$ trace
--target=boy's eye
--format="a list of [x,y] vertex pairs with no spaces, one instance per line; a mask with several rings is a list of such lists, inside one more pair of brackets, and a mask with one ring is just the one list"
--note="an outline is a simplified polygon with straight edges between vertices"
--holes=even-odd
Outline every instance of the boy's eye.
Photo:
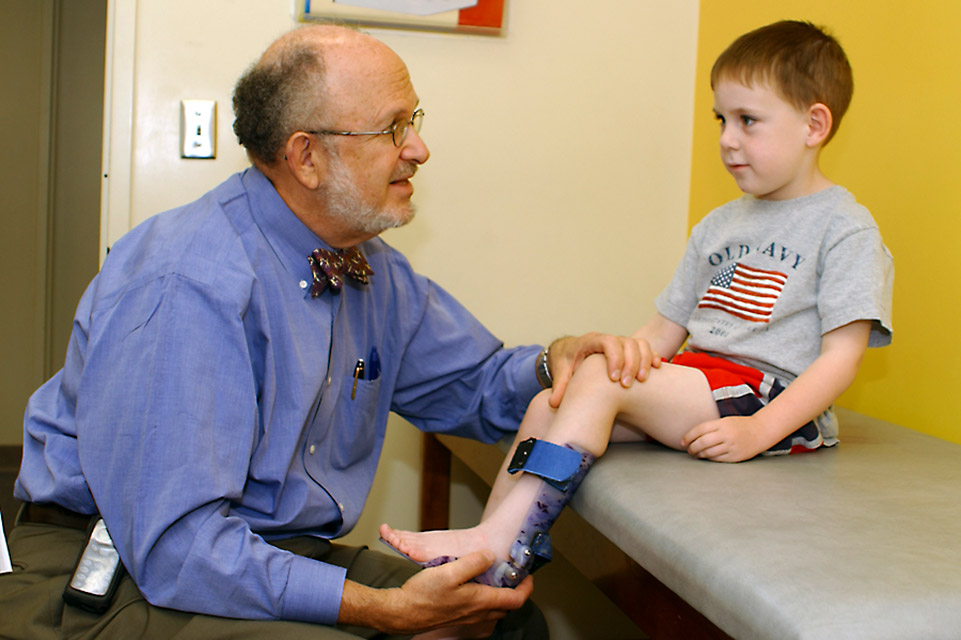
[[725,119],[722,115],[715,113],[715,120],[717,120],[719,124],[723,126],[725,123]]
[[755,123],[756,119],[754,117],[747,115],[742,115],[741,118],[742,123],[746,126],[749,126]]

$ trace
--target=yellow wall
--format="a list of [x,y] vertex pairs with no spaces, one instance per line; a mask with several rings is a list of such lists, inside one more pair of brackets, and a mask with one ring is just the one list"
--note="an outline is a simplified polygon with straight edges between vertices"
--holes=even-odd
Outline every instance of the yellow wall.
[[838,2],[834,0],[744,0],[733,11],[729,2],[701,0],[695,99],[690,218],[691,226],[712,208],[741,194],[718,159],[717,126],[713,118],[709,73],[715,57],[739,34],[780,19],[804,19],[828,27],[846,50],[854,70],[855,90],[853,101],[837,135],[822,153],[822,168],[833,181],[845,185],[872,212],[895,259],[894,342],[889,348],[869,350],[857,382],[839,401],[840,405],[961,444],[961,343],[948,328],[961,313],[958,291],[961,275],[957,245],[961,235],[961,190],[961,120],[956,113],[961,100],[961,3],[951,0],[906,3],[895,0]]

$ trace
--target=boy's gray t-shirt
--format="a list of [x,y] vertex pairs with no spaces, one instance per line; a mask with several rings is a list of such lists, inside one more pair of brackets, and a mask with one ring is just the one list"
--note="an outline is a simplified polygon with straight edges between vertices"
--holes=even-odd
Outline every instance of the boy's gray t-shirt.
[[659,313],[689,330],[689,349],[708,352],[759,369],[789,384],[819,356],[822,334],[857,320],[872,320],[869,346],[889,345],[892,331],[891,314],[893,279],[893,260],[870,213],[844,187],[834,186],[811,195],[784,201],[765,201],[746,195],[713,211],[693,228],[684,256],[670,284],[655,301]]

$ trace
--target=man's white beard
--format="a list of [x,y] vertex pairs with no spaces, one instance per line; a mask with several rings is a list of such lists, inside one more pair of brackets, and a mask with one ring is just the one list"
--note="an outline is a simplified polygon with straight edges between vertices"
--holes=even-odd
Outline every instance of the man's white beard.
[[415,205],[410,201],[400,210],[379,209],[362,201],[362,197],[350,172],[338,158],[329,165],[328,180],[326,187],[327,195],[327,212],[354,229],[366,233],[377,235],[388,229],[403,226],[412,220],[415,214]]

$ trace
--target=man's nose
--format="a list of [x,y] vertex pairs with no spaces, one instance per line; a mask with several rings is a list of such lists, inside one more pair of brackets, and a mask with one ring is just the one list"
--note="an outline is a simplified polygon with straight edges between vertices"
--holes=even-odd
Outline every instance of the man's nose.
[[410,126],[404,140],[402,145],[401,156],[402,159],[419,164],[423,164],[429,159],[430,153],[426,144],[419,134]]

